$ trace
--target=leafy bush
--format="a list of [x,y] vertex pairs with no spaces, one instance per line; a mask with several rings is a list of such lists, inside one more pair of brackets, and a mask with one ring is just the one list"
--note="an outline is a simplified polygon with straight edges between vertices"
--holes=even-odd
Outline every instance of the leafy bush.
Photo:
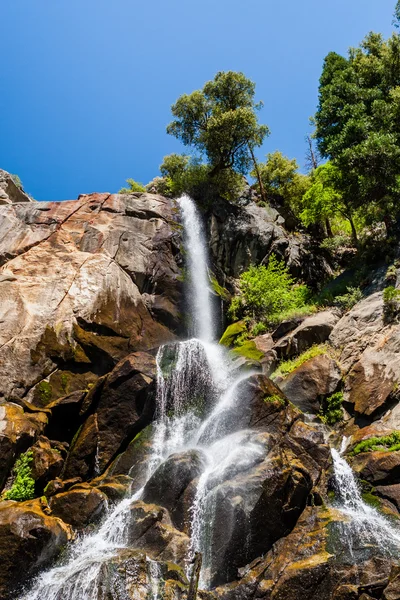
[[23,501],[33,499],[35,496],[35,482],[32,476],[32,472],[30,464],[34,458],[31,449],[20,456],[13,467],[14,481],[11,488],[3,494],[3,500],[10,500]]
[[256,337],[265,333],[266,333],[267,329],[268,329],[266,325],[264,323],[260,322],[258,322],[252,327],[251,331],[251,335],[255,337]]
[[323,400],[321,409],[320,414],[320,419],[325,423],[329,425],[333,425],[343,419],[342,402],[343,404],[343,392],[339,391],[329,396]]
[[146,192],[146,188],[140,183],[132,179],[128,179],[125,181],[129,184],[129,188],[121,188],[118,193],[125,193]]
[[304,285],[296,285],[295,281],[290,275],[283,261],[278,261],[275,255],[271,255],[268,265],[252,266],[240,276],[240,294],[233,299],[229,312],[232,319],[241,316],[246,316],[258,321],[273,322],[281,318],[282,313],[303,308],[310,290]]
[[388,452],[400,450],[400,431],[396,431],[391,434],[385,436],[377,437],[372,437],[366,440],[362,441],[355,446],[352,452],[353,456],[363,452],[374,451],[378,450],[383,451],[388,451]]
[[286,361],[283,361],[273,373],[270,378],[275,379],[279,377],[284,377],[288,375],[296,369],[312,358],[317,356],[322,355],[327,353],[327,346],[322,344],[323,345],[315,345],[310,348],[297,357]]
[[350,248],[353,244],[351,239],[348,235],[340,234],[332,237],[327,237],[320,243],[320,247],[330,252],[334,252],[342,248]]
[[400,290],[396,289],[392,284],[384,289],[383,293],[384,311],[384,318],[387,322],[394,320],[398,313],[400,308],[399,304],[400,298]]
[[359,287],[352,287],[350,286],[345,289],[347,289],[347,293],[340,295],[336,296],[334,300],[334,304],[343,308],[347,310],[352,308],[356,304],[363,298],[363,294]]

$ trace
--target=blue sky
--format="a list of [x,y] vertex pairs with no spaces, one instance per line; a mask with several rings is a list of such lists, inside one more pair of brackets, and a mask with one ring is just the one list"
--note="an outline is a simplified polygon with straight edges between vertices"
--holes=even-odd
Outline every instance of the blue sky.
[[332,50],[345,54],[347,47],[357,45],[369,30],[390,34],[395,0],[336,0],[330,3],[319,0],[240,0],[146,0],[9,0],[2,5],[0,47],[0,121],[2,136],[0,148],[0,168],[19,174],[27,191],[40,200],[73,199],[81,193],[118,191],[128,176],[145,183],[157,175],[163,155],[183,150],[176,140],[165,133],[165,127],[171,119],[170,107],[180,94],[198,89],[219,70],[240,70],[256,82],[257,99],[262,99],[265,105],[259,117],[271,128],[271,135],[259,153],[259,157],[277,149],[304,164],[304,137],[309,130],[308,119],[315,111],[319,76],[324,56]]

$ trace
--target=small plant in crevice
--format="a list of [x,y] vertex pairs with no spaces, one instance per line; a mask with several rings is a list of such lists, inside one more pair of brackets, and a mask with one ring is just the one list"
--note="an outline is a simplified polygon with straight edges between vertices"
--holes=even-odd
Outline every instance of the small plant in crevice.
[[10,489],[5,492],[2,496],[2,500],[7,500],[24,501],[32,499],[35,497],[35,482],[32,475],[31,463],[33,459],[33,452],[30,449],[17,459],[13,469],[14,480]]
[[400,310],[400,290],[395,288],[393,285],[390,285],[385,288],[383,292],[383,301],[384,305],[383,314],[385,322],[390,322],[394,320],[398,317]]
[[319,415],[321,421],[329,425],[333,425],[339,422],[343,419],[343,412],[342,405],[344,396],[342,391],[339,391],[323,399]]
[[400,431],[395,431],[388,435],[379,437],[375,436],[362,441],[357,444],[353,449],[351,453],[352,455],[356,455],[364,452],[377,451],[383,451],[390,452],[400,450]]
[[359,287],[347,286],[345,294],[336,296],[334,300],[334,304],[339,307],[347,310],[351,309],[356,304],[363,299],[364,296],[363,293]]
[[275,379],[279,377],[284,377],[288,375],[301,366],[310,359],[320,355],[327,354],[328,352],[328,347],[323,344],[319,345],[315,345],[310,348],[295,358],[291,359],[281,362],[276,370],[271,374],[271,379]]
[[271,394],[273,395],[268,395],[264,397],[264,402],[269,403],[278,403],[284,405],[286,404],[285,399],[280,396],[277,394]]

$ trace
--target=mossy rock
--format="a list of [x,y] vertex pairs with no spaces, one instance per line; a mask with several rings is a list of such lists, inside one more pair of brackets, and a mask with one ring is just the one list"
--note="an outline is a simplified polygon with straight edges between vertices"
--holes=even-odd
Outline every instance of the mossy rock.
[[220,297],[221,299],[225,301],[229,301],[231,296],[230,295],[227,289],[220,285],[214,275],[211,275],[210,279],[212,288],[216,295]]
[[247,327],[246,322],[242,320],[232,324],[228,326],[221,338],[219,342],[222,345],[228,347],[233,347],[236,338],[247,331]]
[[251,360],[259,361],[265,356],[261,351],[257,349],[256,345],[253,340],[249,340],[231,350],[232,355],[235,356],[239,355]]

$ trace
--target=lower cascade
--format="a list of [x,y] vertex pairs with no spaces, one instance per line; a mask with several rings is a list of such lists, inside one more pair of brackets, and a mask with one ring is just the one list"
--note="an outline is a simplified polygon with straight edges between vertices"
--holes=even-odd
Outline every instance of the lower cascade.
[[[141,476],[133,479],[129,496],[109,508],[105,517],[96,530],[75,539],[53,567],[39,574],[18,600],[104,600],[146,597],[155,600],[165,596],[165,581],[180,577],[171,574],[171,563],[179,563],[190,581],[196,556],[202,555],[199,589],[210,590],[234,580],[239,572],[242,577],[257,580],[252,561],[267,554],[276,544],[296,546],[297,541],[290,542],[293,529],[301,515],[313,507],[323,468],[329,465],[330,453],[320,430],[305,422],[268,378],[229,355],[227,351],[212,341],[213,321],[212,296],[208,281],[206,254],[199,217],[191,200],[183,196],[179,201],[186,236],[193,338],[159,347],[157,361],[156,411],[147,452],[140,465]],[[351,561],[358,559],[364,550],[378,545],[384,554],[397,555],[400,545],[400,529],[374,508],[365,503],[349,465],[338,451],[332,449],[335,497],[331,507],[317,509],[338,511],[336,543]],[[129,573],[135,593],[128,597],[121,584],[122,571]],[[180,598],[179,588],[173,588],[166,597]],[[312,535],[305,524],[305,535]]]

